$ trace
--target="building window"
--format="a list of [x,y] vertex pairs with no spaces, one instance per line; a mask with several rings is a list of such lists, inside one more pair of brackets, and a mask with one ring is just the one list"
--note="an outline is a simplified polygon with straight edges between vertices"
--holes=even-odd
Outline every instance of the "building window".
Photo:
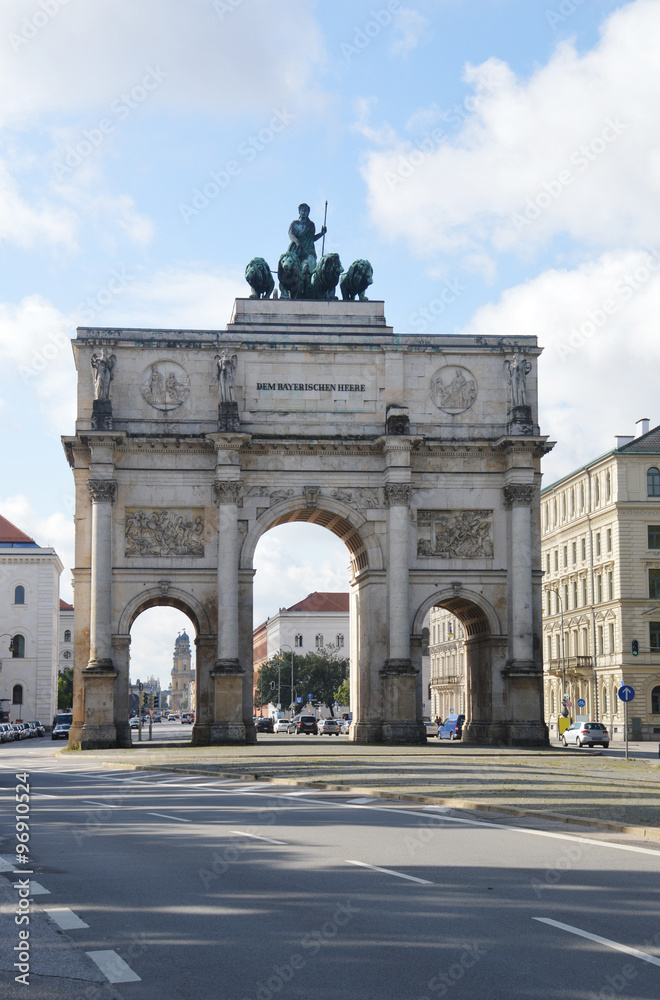
[[572,541],[572,565],[576,565],[577,561],[577,545],[576,541]]
[[548,552],[546,555],[546,572],[549,576],[550,572],[550,555]]
[[23,585],[19,585],[15,587],[14,596],[14,604],[19,605],[25,604],[25,589]]
[[547,645],[548,657],[548,661],[552,660],[552,638],[548,636]]
[[580,483],[580,511],[584,510],[585,502],[585,494],[584,483]]
[[582,561],[586,561],[586,539],[584,536],[581,540],[581,557]]
[[578,608],[578,586],[577,581],[574,580],[572,590],[573,588],[573,608]]
[[660,714],[660,685],[653,688],[651,695],[651,714]]
[[323,635],[321,634],[317,634],[315,638],[315,647],[318,649],[322,649],[324,644],[323,641]]
[[660,597],[660,570],[656,569],[649,569],[649,598],[656,598]]
[[654,525],[656,526],[648,526],[648,545],[649,549],[660,549],[660,526]]
[[546,613],[547,615],[551,615],[551,592],[547,590],[546,595]]
[[601,554],[601,535],[599,531],[595,536],[596,546],[596,555],[598,558]]
[[340,648],[344,646],[344,635],[342,634],[337,634],[335,643],[336,647]]
[[604,652],[604,633],[603,626],[598,626],[597,639],[598,637],[598,652],[601,656]]
[[566,496],[565,492],[562,495],[562,520],[565,520],[567,515]]
[[567,569],[568,563],[568,546],[565,545],[563,548],[563,567]]
[[558,521],[558,516],[557,501],[555,497],[553,500],[553,522],[554,526],[556,526]]
[[23,688],[21,684],[17,684],[13,686],[12,693],[12,704],[17,705],[23,705]]
[[611,497],[611,475],[609,470],[605,474],[606,498],[609,501]]
[[660,469],[653,467],[647,471],[647,496],[660,496]]
[[13,645],[12,658],[25,658],[25,640],[24,636],[20,634],[15,634],[12,641]]
[[555,572],[558,572],[559,568],[559,554],[558,550],[554,550],[554,568]]
[[608,628],[608,639],[609,645],[608,650],[610,654],[614,654],[615,636],[614,627],[614,623],[609,623]]
[[69,630],[65,630],[64,635],[64,642],[71,642],[71,631]]
[[561,656],[561,638],[559,634],[555,637],[555,643],[556,657],[558,660]]
[[72,657],[72,652],[69,650],[65,650],[62,655],[64,659],[71,659]]
[[594,505],[597,506],[600,504],[600,481],[598,476],[594,476]]
[[566,610],[568,610],[569,604],[569,589],[567,583],[564,586],[564,599],[563,603]]
[[549,529],[549,521],[548,504],[546,503],[543,508],[544,512],[544,530],[547,532]]
[[571,487],[570,494],[570,514],[573,518],[575,514],[575,491],[574,487]]
[[649,623],[650,633],[650,648],[653,650],[660,650],[660,621],[652,621]]
[[610,553],[612,552],[612,529],[608,527],[606,535],[606,540],[607,552]]
[[608,706],[607,691],[605,687],[603,687],[602,694],[602,710],[603,714],[608,712]]
[[583,577],[582,584],[582,606],[586,606],[588,602],[588,592],[587,579]]
[[603,597],[602,579],[602,575],[599,574],[596,578],[597,590],[597,598],[596,603],[602,603]]
[[608,584],[608,600],[613,600],[613,571],[609,571],[607,576]]
[[555,714],[555,695],[554,688],[552,688],[550,692],[550,710],[551,714]]
[[302,634],[296,634],[294,638],[294,646],[298,648],[302,648],[303,646],[303,638]]

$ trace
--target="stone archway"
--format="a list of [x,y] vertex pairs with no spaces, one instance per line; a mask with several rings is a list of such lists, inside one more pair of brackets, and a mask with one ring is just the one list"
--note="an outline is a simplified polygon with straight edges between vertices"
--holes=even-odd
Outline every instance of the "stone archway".
[[415,610],[440,594],[470,630],[473,691],[467,737],[483,742],[544,742],[538,637],[540,630],[539,460],[549,446],[536,425],[536,361],[540,351],[534,337],[425,337],[395,333],[385,322],[383,303],[238,299],[226,330],[205,331],[81,328],[73,345],[79,379],[76,434],[63,439],[76,487],[74,718],[70,739],[85,747],[121,745],[127,729],[124,707],[131,616],[150,604],[179,603],[197,627],[199,712],[192,738],[200,744],[255,741],[252,714],[252,560],[257,541],[270,527],[294,520],[319,524],[343,538],[351,558],[353,740],[397,742],[424,742],[418,666],[421,625]]

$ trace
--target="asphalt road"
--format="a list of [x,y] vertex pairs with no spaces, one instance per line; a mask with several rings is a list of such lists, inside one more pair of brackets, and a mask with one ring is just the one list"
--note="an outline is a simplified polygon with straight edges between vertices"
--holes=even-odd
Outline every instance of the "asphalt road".
[[[80,757],[52,760],[53,743],[31,741],[4,746],[0,752],[0,889],[0,981],[2,997],[148,1000],[314,998],[318,1000],[418,1000],[442,997],[499,999],[657,998],[660,992],[660,845],[547,823],[409,805],[342,794],[210,778],[102,770]],[[28,774],[30,787],[31,931],[30,990],[14,982],[16,885],[25,875],[14,869],[15,774]]]

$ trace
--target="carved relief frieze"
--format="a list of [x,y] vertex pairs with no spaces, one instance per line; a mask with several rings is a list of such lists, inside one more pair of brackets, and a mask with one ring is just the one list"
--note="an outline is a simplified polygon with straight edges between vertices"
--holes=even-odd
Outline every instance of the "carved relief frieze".
[[127,508],[125,526],[125,553],[126,557],[149,556],[183,556],[202,557],[204,553],[204,509],[183,508],[177,509],[149,508]]
[[418,537],[417,552],[418,556],[449,558],[485,558],[493,556],[492,523],[492,510],[420,510],[417,514]]
[[271,506],[276,503],[289,498],[294,495],[294,489],[273,489],[267,486],[253,486],[248,489],[245,495],[247,497],[259,497],[268,498]]
[[382,507],[382,502],[379,488],[361,487],[356,488],[343,488],[337,489],[330,494],[335,499],[359,510],[368,509],[376,509]]
[[140,389],[143,397],[148,404],[161,411],[169,411],[182,405],[188,397],[190,390],[190,379],[184,368],[176,362],[166,360],[153,363],[143,373]]
[[478,389],[476,380],[470,371],[462,366],[449,365],[437,370],[431,378],[430,393],[432,400],[439,409],[451,415],[459,414],[472,407],[477,397]]

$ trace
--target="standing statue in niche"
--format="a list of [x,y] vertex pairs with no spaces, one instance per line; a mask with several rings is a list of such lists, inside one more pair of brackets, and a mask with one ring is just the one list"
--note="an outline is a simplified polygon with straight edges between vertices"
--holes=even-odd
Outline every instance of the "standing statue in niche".
[[218,380],[219,394],[219,401],[221,404],[225,403],[234,403],[234,381],[237,364],[237,354],[230,355],[228,351],[224,350],[221,356],[216,356],[216,372]]
[[288,233],[291,244],[288,252],[295,252],[302,266],[307,262],[310,273],[314,271],[317,261],[315,242],[327,233],[327,229],[324,225],[319,233],[315,233],[315,225],[309,218],[310,208],[306,203],[299,204],[299,218],[291,223]]
[[98,401],[109,401],[110,397],[110,384],[113,379],[116,360],[116,355],[108,355],[106,348],[102,348],[100,353],[93,354],[91,358],[91,363],[94,385],[94,399]]
[[531,372],[532,366],[530,362],[519,354],[515,353],[512,360],[505,361],[509,376],[509,382],[511,389],[512,405],[515,407],[527,405],[526,382],[527,375]]

